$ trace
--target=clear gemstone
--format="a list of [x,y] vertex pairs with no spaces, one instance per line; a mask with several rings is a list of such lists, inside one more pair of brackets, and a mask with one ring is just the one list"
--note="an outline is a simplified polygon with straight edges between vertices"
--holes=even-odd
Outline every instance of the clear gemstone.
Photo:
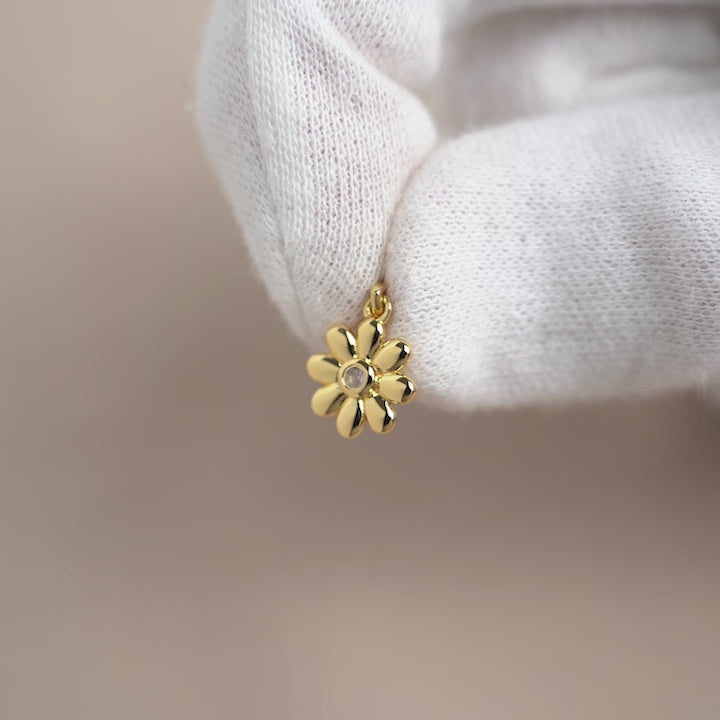
[[354,365],[346,369],[343,374],[343,382],[349,389],[357,390],[361,388],[366,384],[367,378],[367,374],[364,369],[356,365]]

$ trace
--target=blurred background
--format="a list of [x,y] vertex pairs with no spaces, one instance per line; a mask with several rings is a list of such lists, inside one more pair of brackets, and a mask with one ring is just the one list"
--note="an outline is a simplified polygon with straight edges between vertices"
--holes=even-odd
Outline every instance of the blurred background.
[[0,717],[15,720],[250,718],[261,720],[472,719],[718,718],[720,712],[720,417],[692,396],[561,410],[452,417],[415,403],[390,439],[369,436],[349,444],[336,437],[333,423],[312,418],[308,403],[315,384],[304,376],[305,349],[292,340],[250,269],[234,220],[204,160],[192,120],[192,73],[209,4],[187,0],[38,2],[5,4],[0,31],[0,159]]

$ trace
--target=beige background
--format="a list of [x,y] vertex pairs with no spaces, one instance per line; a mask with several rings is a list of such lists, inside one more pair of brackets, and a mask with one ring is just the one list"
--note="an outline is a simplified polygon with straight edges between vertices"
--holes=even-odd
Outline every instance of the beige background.
[[313,385],[304,375],[304,351],[288,334],[250,271],[233,220],[204,162],[190,118],[191,74],[207,6],[188,0],[39,2],[6,3],[0,25],[0,159],[0,718],[73,720],[221,718],[340,720],[679,718],[714,720],[720,715],[720,421],[697,400],[686,398],[557,411],[449,417],[418,404],[406,410],[393,439],[366,437],[350,445],[335,438],[332,423],[314,420],[307,407]]

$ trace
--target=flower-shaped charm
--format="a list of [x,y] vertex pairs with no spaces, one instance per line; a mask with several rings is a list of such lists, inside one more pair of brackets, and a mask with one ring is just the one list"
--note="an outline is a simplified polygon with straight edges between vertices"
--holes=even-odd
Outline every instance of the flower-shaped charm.
[[395,404],[408,402],[414,398],[416,391],[414,381],[400,372],[410,358],[411,348],[405,341],[397,339],[385,340],[384,323],[391,313],[391,305],[380,286],[375,286],[365,309],[366,319],[361,322],[355,335],[343,325],[334,325],[327,332],[326,339],[330,354],[317,354],[310,357],[306,369],[312,379],[325,385],[312,396],[311,406],[314,413],[320,416],[337,414],[336,425],[340,436],[353,439],[361,433],[366,422],[376,433],[387,433],[394,428],[396,421]]

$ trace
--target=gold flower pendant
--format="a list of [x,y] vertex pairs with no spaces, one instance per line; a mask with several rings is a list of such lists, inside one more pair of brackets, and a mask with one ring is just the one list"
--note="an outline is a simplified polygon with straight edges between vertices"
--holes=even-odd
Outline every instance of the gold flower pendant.
[[411,348],[405,341],[397,339],[385,340],[385,326],[392,312],[392,305],[381,284],[373,286],[363,313],[366,319],[361,322],[355,335],[343,325],[334,325],[327,330],[326,339],[330,354],[312,354],[307,363],[307,371],[311,378],[324,385],[312,396],[311,407],[315,415],[322,416],[337,414],[336,425],[339,434],[347,439],[357,437],[367,423],[374,432],[389,433],[396,424],[395,405],[410,402],[416,395],[416,385],[410,378],[400,372],[411,358]]

